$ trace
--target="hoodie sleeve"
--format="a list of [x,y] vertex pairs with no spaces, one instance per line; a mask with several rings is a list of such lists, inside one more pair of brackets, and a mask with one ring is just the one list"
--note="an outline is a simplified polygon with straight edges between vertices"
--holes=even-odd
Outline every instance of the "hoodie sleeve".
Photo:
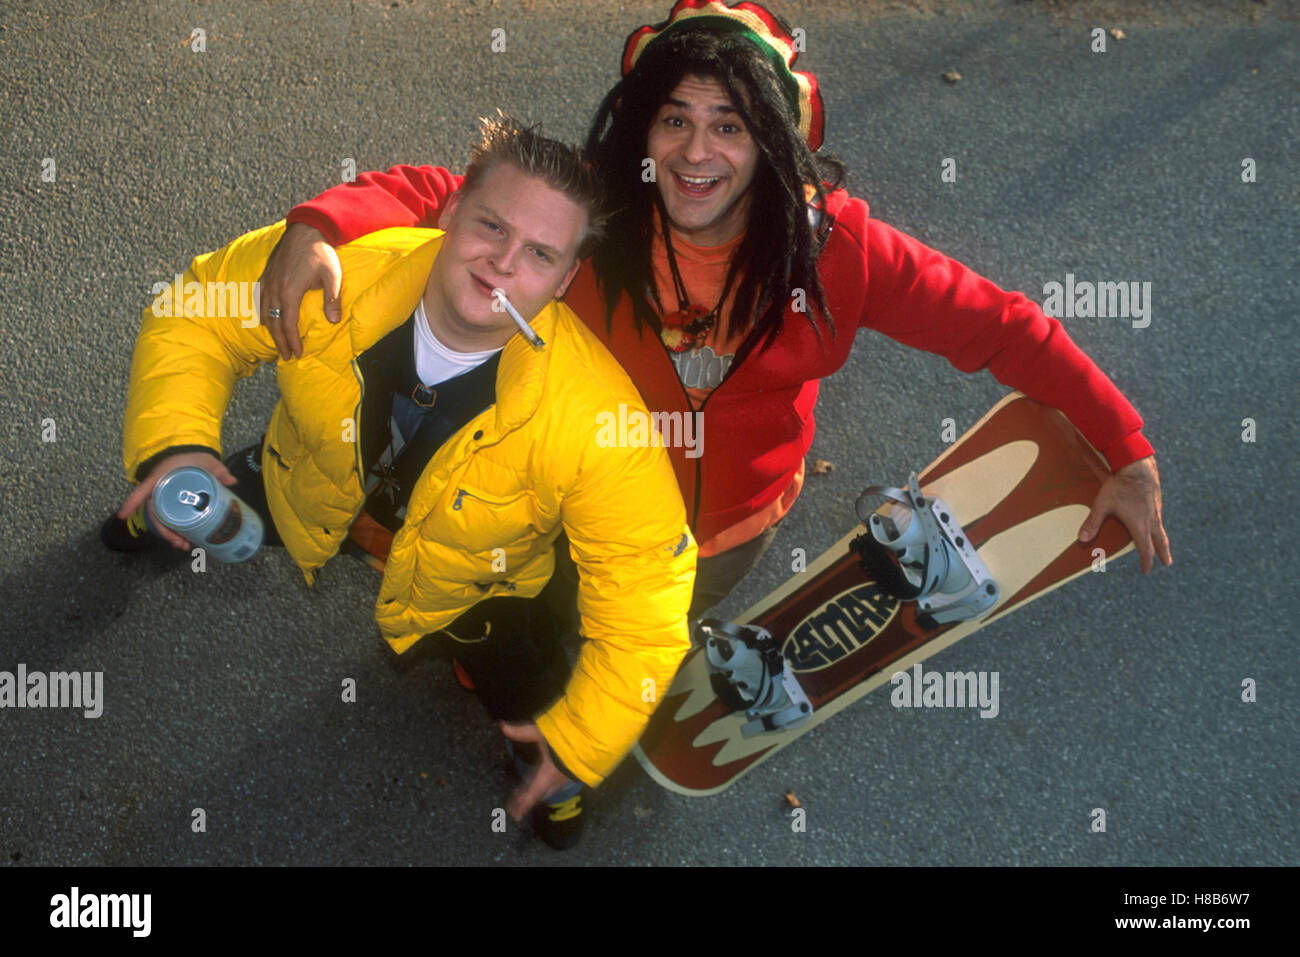
[[850,202],[861,212],[857,222],[851,212],[845,224],[861,247],[866,261],[868,285],[860,326],[878,331],[901,343],[942,356],[966,374],[987,368],[998,381],[1064,413],[1115,470],[1154,453],[1142,432],[1143,419],[1105,373],[1070,339],[1062,324],[1021,293],[1006,291],[976,272],[881,221],[869,218],[864,203]]
[[371,232],[390,227],[436,227],[441,210],[449,197],[460,187],[463,177],[440,167],[397,165],[385,172],[365,172],[355,181],[330,188],[312,200],[294,207],[286,218],[289,224],[302,223],[319,229],[333,246],[343,245]]

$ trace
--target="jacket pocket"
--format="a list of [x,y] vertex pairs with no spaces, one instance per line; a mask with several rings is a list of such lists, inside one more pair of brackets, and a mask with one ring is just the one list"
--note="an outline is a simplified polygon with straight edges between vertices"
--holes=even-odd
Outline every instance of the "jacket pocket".
[[[536,536],[539,531],[535,526],[536,513],[528,493],[522,490],[514,495],[493,494],[472,486],[461,484],[451,493],[449,505],[440,516],[440,524],[445,523],[448,542],[468,551],[478,553],[489,552],[494,548],[506,548]],[[434,528],[435,538],[440,537],[442,530]]]
[[266,447],[271,461],[286,471],[290,469],[290,465],[274,445],[268,443]]
[[463,511],[465,499],[469,499],[471,504],[478,503],[482,506],[493,508],[507,508],[513,506],[525,497],[525,493],[521,492],[513,497],[494,496],[462,484],[457,489],[452,506],[453,511]]

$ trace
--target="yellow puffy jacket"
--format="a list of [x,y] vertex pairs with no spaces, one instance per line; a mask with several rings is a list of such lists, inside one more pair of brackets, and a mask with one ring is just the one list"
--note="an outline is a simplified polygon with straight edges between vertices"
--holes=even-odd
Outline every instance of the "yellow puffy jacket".
[[[404,524],[394,538],[375,611],[381,634],[398,654],[489,596],[538,594],[553,573],[553,542],[563,528],[580,571],[579,607],[586,641],[564,696],[535,721],[562,762],[588,785],[597,785],[629,751],[689,647],[686,618],[697,552],[674,475],[663,447],[622,448],[598,437],[601,414],[645,411],[640,395],[614,358],[565,305],[552,301],[531,323],[548,345],[538,352],[517,335],[506,344],[498,368],[495,403],[448,440],[430,460],[411,494]],[[303,356],[276,366],[281,397],[268,430],[262,461],[269,509],[288,552],[308,578],[337,552],[364,500],[357,436],[363,382],[356,358],[409,317],[423,293],[443,233],[437,230],[389,229],[341,247],[343,321],[334,326],[324,319],[320,292],[309,294],[302,307]],[[173,308],[148,307],[135,349],[124,431],[124,464],[130,477],[144,461],[173,445],[201,445],[220,451],[220,425],[236,379],[279,357],[270,335],[260,323],[248,327],[228,304],[238,288],[219,284],[256,281],[284,228],[282,223],[258,230],[192,262]]]

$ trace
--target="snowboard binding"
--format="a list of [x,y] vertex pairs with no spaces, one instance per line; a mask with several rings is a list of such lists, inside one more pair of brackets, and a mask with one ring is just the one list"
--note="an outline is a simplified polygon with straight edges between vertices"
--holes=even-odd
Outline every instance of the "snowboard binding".
[[812,716],[813,707],[783,658],[780,642],[767,630],[755,626],[721,622],[717,619],[704,619],[696,625],[695,641],[703,643],[711,685],[719,700],[733,711],[744,711],[749,719],[742,727],[742,735],[748,738],[760,733],[797,728]]
[[[993,608],[1000,594],[996,583],[943,500],[921,495],[917,473],[912,473],[905,489],[873,485],[865,490],[855,503],[858,516],[869,532],[855,539],[852,546],[861,558],[864,567],[888,593],[901,600],[915,600],[918,608],[918,622],[929,630],[942,624],[976,618]],[[872,510],[867,500],[874,496],[883,497],[895,503],[886,510]]]

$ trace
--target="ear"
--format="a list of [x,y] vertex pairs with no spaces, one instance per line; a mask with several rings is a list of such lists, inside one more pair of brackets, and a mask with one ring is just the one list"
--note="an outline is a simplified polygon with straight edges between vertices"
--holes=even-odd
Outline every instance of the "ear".
[[458,189],[449,197],[439,215],[438,228],[443,230],[444,232],[450,230],[454,220],[456,212],[459,206],[462,193],[462,190]]
[[553,298],[559,299],[562,298],[579,269],[581,264],[576,257],[553,296]]

